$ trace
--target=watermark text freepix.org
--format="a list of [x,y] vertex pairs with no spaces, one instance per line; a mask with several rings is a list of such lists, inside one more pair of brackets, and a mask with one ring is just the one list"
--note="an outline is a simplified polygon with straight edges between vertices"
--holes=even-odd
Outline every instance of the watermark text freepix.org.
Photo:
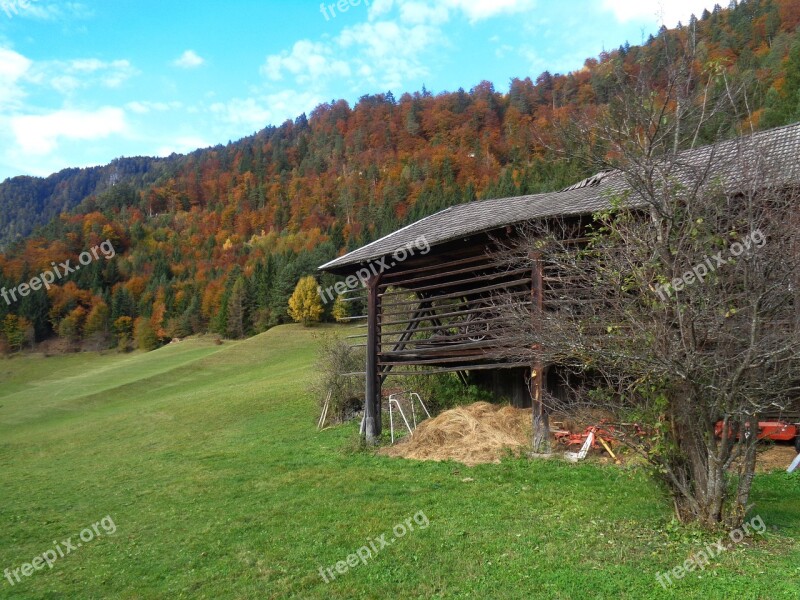
[[20,575],[27,577],[31,576],[35,570],[43,570],[45,565],[51,570],[57,558],[62,558],[81,547],[83,543],[87,543],[102,535],[100,529],[107,535],[113,535],[117,528],[111,516],[108,515],[99,521],[81,530],[77,537],[82,541],[78,542],[72,542],[75,535],[59,542],[53,541],[54,547],[33,558],[30,563],[25,563],[16,568],[5,568],[4,576],[12,586],[22,581]]
[[343,576],[352,568],[356,567],[360,564],[366,565],[367,561],[375,557],[382,549],[392,545],[396,541],[415,530],[414,523],[421,529],[425,529],[430,525],[430,521],[423,511],[419,511],[411,517],[407,518],[401,523],[399,523],[392,528],[393,537],[387,540],[388,533],[375,538],[370,538],[365,545],[361,547],[354,553],[347,556],[345,560],[339,561],[329,567],[319,567],[319,573],[325,583],[329,583],[336,579],[336,573]]
[[703,282],[708,275],[715,272],[720,267],[732,262],[755,245],[756,248],[762,248],[766,243],[766,238],[760,230],[755,230],[741,242],[734,242],[729,246],[730,257],[723,257],[723,250],[699,263],[689,271],[667,283],[658,285],[654,290],[664,302],[671,296],[673,291],[679,292],[696,281]]
[[686,575],[698,569],[703,570],[709,565],[711,559],[715,558],[735,545],[741,543],[746,537],[754,534],[763,535],[766,530],[766,526],[761,516],[757,516],[744,523],[741,528],[731,531],[728,537],[732,543],[725,544],[725,538],[721,538],[713,544],[707,544],[704,550],[698,551],[684,561],[682,565],[677,566],[665,573],[657,573],[656,579],[664,589],[673,584],[672,578],[683,579]]
[[318,293],[324,305],[334,300],[337,295],[341,295],[356,288],[360,285],[365,288],[369,279],[394,267],[408,258],[415,256],[415,250],[419,251],[421,255],[426,255],[430,250],[430,245],[424,235],[395,250],[391,256],[384,256],[376,261],[369,261],[368,266],[360,269],[353,275],[347,277],[344,282],[338,282],[324,290],[318,285]]
[[28,9],[34,0],[0,0],[0,8],[4,11],[8,18],[12,18],[13,15],[17,15],[22,10]]
[[16,287],[8,290],[4,287],[0,290],[0,294],[8,306],[20,298],[28,296],[31,292],[40,290],[43,286],[48,290],[58,280],[65,276],[80,270],[81,266],[86,266],[99,259],[100,254],[108,261],[116,255],[116,251],[110,240],[106,240],[99,245],[81,253],[78,258],[79,264],[72,266],[69,259],[62,263],[51,262],[52,270],[48,270],[33,278],[27,283],[23,283]]
[[[337,10],[342,13],[347,12],[350,7],[355,7],[361,5],[362,0],[337,0],[336,2],[328,4],[324,2],[320,4],[320,11],[324,16],[326,21],[329,21],[331,17],[336,18],[337,14]],[[369,5],[369,0],[363,0],[363,4],[368,7]]]

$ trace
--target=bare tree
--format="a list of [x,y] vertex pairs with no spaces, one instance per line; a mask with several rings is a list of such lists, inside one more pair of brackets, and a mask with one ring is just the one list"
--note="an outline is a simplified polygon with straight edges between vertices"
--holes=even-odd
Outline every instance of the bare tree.
[[[538,256],[544,265],[545,310],[534,314],[535,307],[497,299],[497,309],[508,318],[496,335],[505,352],[516,360],[558,365],[578,373],[583,384],[573,399],[615,414],[619,439],[646,458],[672,494],[679,519],[711,525],[739,526],[746,513],[755,469],[758,415],[781,410],[800,393],[800,218],[793,166],[782,163],[779,146],[759,135],[680,153],[714,130],[730,131],[730,123],[740,121],[736,95],[720,70],[706,69],[705,80],[694,78],[685,61],[662,74],[667,84],[657,87],[637,76],[621,75],[619,93],[601,122],[576,132],[595,142],[597,163],[608,168],[603,185],[610,190],[609,208],[588,218],[551,220],[521,227],[515,242],[506,242],[497,257],[499,265],[514,269]],[[553,409],[570,409],[551,400]]]

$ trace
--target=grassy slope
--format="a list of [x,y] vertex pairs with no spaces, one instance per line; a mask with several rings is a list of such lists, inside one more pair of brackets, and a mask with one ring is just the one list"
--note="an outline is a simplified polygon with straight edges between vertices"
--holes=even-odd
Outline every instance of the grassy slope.
[[[289,325],[243,342],[214,346],[207,340],[192,340],[145,355],[81,355],[43,359],[31,357],[0,362],[0,569],[18,566],[110,513],[118,528],[115,535],[98,538],[13,587],[0,580],[0,598],[332,598],[423,597],[564,598],[591,597],[640,598],[798,598],[800,590],[800,504],[800,478],[777,474],[758,478],[755,492],[756,510],[771,529],[766,539],[725,552],[703,574],[680,581],[669,593],[661,591],[654,573],[669,570],[713,538],[669,525],[670,509],[655,485],[644,476],[596,466],[516,460],[468,469],[456,464],[419,463],[343,452],[354,434],[352,426],[316,433],[314,401],[303,390],[313,362],[313,332]],[[317,567],[335,563],[422,509],[431,525],[407,536],[328,585],[322,582]]]

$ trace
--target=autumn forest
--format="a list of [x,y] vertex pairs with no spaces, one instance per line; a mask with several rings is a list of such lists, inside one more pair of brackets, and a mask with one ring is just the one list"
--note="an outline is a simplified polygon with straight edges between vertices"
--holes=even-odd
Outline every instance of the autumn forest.
[[[425,90],[396,97],[389,91],[361,97],[353,107],[342,99],[235,142],[164,158],[122,158],[102,167],[66,170],[46,178],[19,177],[0,183],[0,287],[11,289],[60,263],[109,240],[115,249],[114,259],[97,259],[54,284],[10,303],[0,300],[0,350],[7,352],[48,339],[66,348],[109,347],[153,349],[170,340],[205,331],[240,339],[289,320],[288,301],[300,278],[313,274],[325,288],[336,282],[330,275],[317,275],[318,265],[447,206],[490,197],[506,197],[564,188],[599,168],[583,157],[597,156],[591,137],[579,142],[560,133],[569,121],[596,119],[614,97],[619,76],[646,70],[656,85],[675,54],[690,52],[698,83],[712,79],[719,94],[732,87],[742,92],[740,127],[722,133],[728,136],[800,120],[800,4],[794,0],[751,0],[702,14],[671,30],[663,29],[640,46],[625,45],[585,61],[583,69],[567,74],[521,74],[503,94],[486,80],[469,89],[433,94]],[[720,132],[708,130],[706,142],[712,142]],[[322,318],[331,319],[332,306],[326,306]]]

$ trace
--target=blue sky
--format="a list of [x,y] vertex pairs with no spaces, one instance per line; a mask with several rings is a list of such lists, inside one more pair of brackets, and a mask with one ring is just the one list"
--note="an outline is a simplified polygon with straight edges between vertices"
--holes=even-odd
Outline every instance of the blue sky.
[[545,70],[564,72],[581,68],[585,58],[624,43],[638,44],[664,22],[670,27],[714,4],[706,0],[340,0],[314,1],[108,0],[57,1],[49,0],[0,0],[0,179],[20,174],[43,175],[68,167],[104,164],[118,156],[164,155],[227,142],[311,110],[320,103],[343,98],[353,103],[359,96],[391,90],[396,96],[426,87],[433,92],[470,88],[485,78],[505,92],[511,77],[535,77]]

